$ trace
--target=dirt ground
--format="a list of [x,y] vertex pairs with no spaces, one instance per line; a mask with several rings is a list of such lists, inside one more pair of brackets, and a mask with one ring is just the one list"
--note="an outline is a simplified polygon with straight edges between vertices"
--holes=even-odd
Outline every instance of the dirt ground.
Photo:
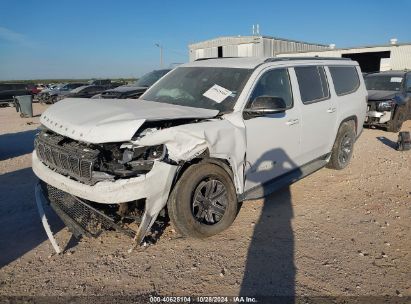
[[[33,186],[36,180],[31,169],[31,153],[35,131],[38,126],[38,117],[21,119],[13,108],[0,108],[0,295],[60,295],[64,296],[83,295],[133,295],[138,294],[226,296],[243,295],[353,296],[388,296],[405,298],[411,296],[411,240],[410,233],[411,177],[411,152],[398,152],[393,148],[398,135],[375,129],[365,129],[355,147],[354,157],[349,167],[341,171],[323,169],[296,183],[262,200],[244,202],[240,212],[232,227],[225,232],[209,239],[201,240],[180,238],[169,225],[156,244],[127,253],[133,242],[127,237],[113,232],[107,233],[96,239],[84,239],[79,242],[73,241],[69,232],[55,216],[50,219],[58,241],[66,250],[64,254],[55,255],[43,229],[35,206]],[[35,103],[35,114],[39,114],[47,107]],[[411,120],[403,125],[403,130],[411,131]]]

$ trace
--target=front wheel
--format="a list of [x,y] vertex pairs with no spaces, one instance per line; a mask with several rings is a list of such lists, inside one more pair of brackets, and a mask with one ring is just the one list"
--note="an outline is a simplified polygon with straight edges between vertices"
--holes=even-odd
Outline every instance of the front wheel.
[[354,122],[344,122],[340,127],[338,131],[336,139],[334,145],[332,149],[331,156],[327,167],[332,169],[339,170],[344,169],[349,163],[352,157],[355,139],[356,135],[355,130],[355,126]]
[[232,223],[236,217],[239,207],[232,179],[226,171],[217,165],[208,163],[199,163],[191,166],[185,171],[175,186],[169,198],[168,205],[168,211],[171,222],[178,232],[183,235],[199,238],[205,238],[219,233],[228,228]]

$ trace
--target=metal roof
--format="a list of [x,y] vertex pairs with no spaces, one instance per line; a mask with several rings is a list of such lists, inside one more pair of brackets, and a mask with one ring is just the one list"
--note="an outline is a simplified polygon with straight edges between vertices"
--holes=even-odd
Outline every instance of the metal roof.
[[[292,52],[295,53],[310,53],[314,52],[316,53],[321,52],[340,51],[349,51],[354,49],[358,49],[377,48],[382,47],[386,48],[402,46],[406,46],[411,45],[411,42],[407,42],[403,43],[389,44],[376,45],[372,45],[358,46],[339,48],[327,49],[311,51],[302,51]],[[288,54],[287,52],[284,54]]]
[[242,40],[242,43],[246,43],[250,42],[255,41],[262,38],[275,40],[278,41],[291,42],[295,43],[299,43],[318,46],[325,47],[330,47],[327,45],[316,43],[312,43],[298,40],[294,40],[277,37],[263,35],[245,36],[237,35],[239,36],[222,36],[202,41],[196,42],[189,44],[189,48],[200,47],[203,45],[208,44],[212,42],[219,41],[224,41],[226,42],[230,40]]

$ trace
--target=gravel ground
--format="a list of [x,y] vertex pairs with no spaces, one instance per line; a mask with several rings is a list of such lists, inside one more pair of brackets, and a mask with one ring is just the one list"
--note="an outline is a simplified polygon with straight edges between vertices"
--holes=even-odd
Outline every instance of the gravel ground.
[[[38,117],[21,119],[13,108],[0,108],[0,221],[2,228],[0,232],[0,295],[61,295],[65,296],[84,295],[129,295],[153,293],[164,295],[287,295],[310,296],[391,296],[397,299],[411,296],[410,254],[411,152],[398,152],[393,147],[398,135],[375,129],[366,129],[356,144],[354,157],[350,166],[342,171],[323,169],[263,200],[245,202],[233,226],[225,232],[205,240],[180,238],[169,225],[156,244],[127,253],[133,242],[127,237],[113,232],[106,233],[96,239],[85,239],[75,242],[68,231],[55,216],[50,219],[60,245],[66,247],[65,254],[55,255],[40,222],[35,205],[33,188],[35,178],[31,170],[30,153],[33,147],[32,140],[38,125]],[[35,115],[40,113],[47,107],[35,103]],[[403,130],[411,131],[411,120],[403,125]]]

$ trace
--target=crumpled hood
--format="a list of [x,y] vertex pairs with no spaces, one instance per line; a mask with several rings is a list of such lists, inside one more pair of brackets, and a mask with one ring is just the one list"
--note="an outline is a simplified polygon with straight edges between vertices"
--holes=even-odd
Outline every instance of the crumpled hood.
[[212,118],[218,114],[217,110],[202,109],[142,100],[128,99],[121,100],[117,99],[98,99],[76,98],[67,98],[51,106],[41,115],[40,122],[46,127],[55,132],[79,141],[96,144],[100,143],[129,141],[145,121],[153,121],[177,119],[200,118]]
[[393,99],[396,96],[397,92],[395,91],[391,91],[373,90],[369,90],[368,93],[368,100],[371,101],[376,101]]

